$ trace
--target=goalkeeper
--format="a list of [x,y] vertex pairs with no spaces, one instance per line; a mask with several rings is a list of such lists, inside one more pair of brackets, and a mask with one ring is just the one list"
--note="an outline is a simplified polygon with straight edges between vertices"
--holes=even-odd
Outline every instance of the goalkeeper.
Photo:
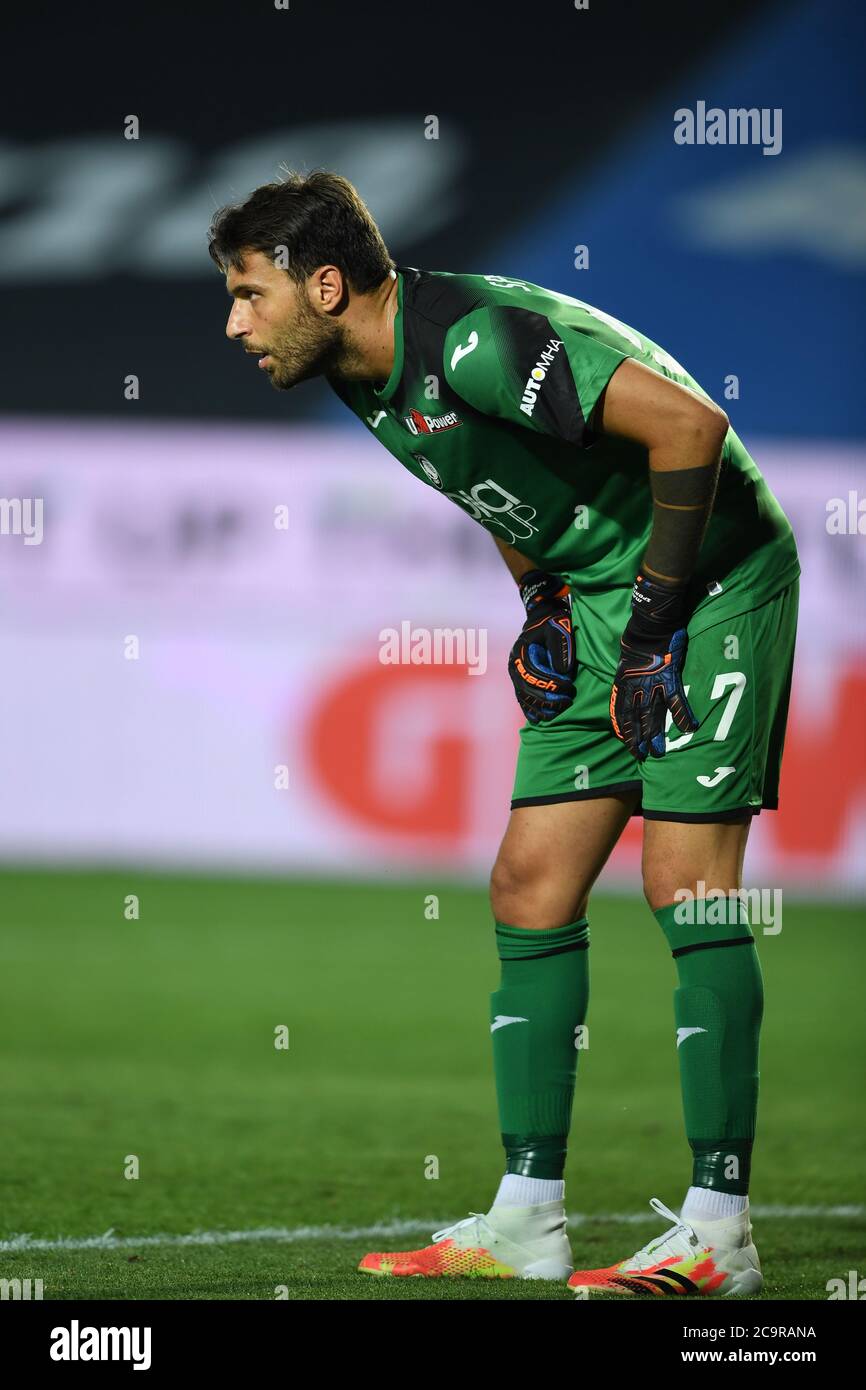
[[[683,367],[650,338],[593,306],[514,277],[441,273],[395,265],[367,208],[345,178],[321,171],[261,187],[244,203],[217,213],[208,245],[234,301],[226,327],[280,391],[321,375],[379,443],[421,482],[437,489],[491,533],[518,587],[526,615],[508,665],[526,721],[521,731],[509,822],[490,881],[502,983],[491,998],[490,1025],[505,1169],[488,1210],[440,1231],[420,1250],[369,1253],[360,1264],[368,1274],[568,1279],[574,1289],[657,1295],[755,1294],[763,1283],[747,1199],[757,1111],[763,984],[753,933],[737,895],[752,816],[776,808],[795,639],[799,564],[791,527],[727,418]],[[670,1047],[676,1047],[692,1172],[678,1210],[650,1201],[668,1227],[644,1248],[600,1269],[574,1269],[565,1222],[564,1171],[579,1048],[589,1003],[589,893],[632,814],[643,816],[643,891],[673,959],[677,979]],[[708,889],[725,896],[712,906],[694,900]]]

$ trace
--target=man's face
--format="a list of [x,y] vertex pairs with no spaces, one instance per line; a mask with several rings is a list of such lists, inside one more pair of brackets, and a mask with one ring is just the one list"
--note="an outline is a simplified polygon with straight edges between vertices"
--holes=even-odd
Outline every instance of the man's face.
[[225,284],[234,301],[226,326],[227,337],[242,341],[246,352],[261,354],[257,367],[265,371],[276,390],[287,390],[299,382],[322,374],[332,366],[342,344],[342,327],[325,313],[317,313],[310,301],[305,284],[298,285],[264,253],[250,250],[246,253],[242,269],[228,268]]

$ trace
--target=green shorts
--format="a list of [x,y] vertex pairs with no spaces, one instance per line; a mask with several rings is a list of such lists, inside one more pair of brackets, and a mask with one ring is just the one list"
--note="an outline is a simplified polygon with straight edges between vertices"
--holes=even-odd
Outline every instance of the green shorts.
[[[638,762],[612,731],[609,709],[613,673],[579,663],[575,699],[568,708],[549,722],[522,727],[511,807],[595,798],[618,792],[640,792],[636,813],[652,819],[701,822],[732,820],[778,807],[778,788],[791,684],[796,630],[799,580],[794,581],[763,605],[705,628],[690,638],[683,674],[684,687],[700,727],[695,733],[680,735],[669,719],[666,756]],[[575,629],[593,622],[593,615],[574,594],[571,598]],[[598,635],[584,630],[578,648],[599,649]]]

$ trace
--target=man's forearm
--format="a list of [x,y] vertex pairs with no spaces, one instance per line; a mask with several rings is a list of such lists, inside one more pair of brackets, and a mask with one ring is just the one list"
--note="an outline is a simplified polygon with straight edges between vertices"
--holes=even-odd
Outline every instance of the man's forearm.
[[657,583],[684,587],[692,575],[713,504],[723,448],[729,424],[726,414],[708,398],[633,361],[625,361],[612,377],[596,406],[594,429],[633,440],[647,448],[653,507],[653,522],[648,544],[641,562],[641,571]]
[[631,650],[667,650],[674,633],[686,624],[688,616],[686,606],[689,585],[715,498],[723,442],[722,421],[708,416],[707,428],[694,437],[649,449],[649,475],[653,506],[652,526],[633,589],[631,614],[622,639],[624,646]]
[[523,575],[536,568],[535,564],[524,556],[518,551],[494,535],[493,539],[503,558],[515,582],[519,582]]
[[688,452],[686,464],[678,457],[678,449],[660,448],[649,451],[649,475],[653,506],[653,523],[641,566],[642,571],[655,581],[676,585],[685,584],[692,574],[712,509],[720,466],[723,437],[702,439]]

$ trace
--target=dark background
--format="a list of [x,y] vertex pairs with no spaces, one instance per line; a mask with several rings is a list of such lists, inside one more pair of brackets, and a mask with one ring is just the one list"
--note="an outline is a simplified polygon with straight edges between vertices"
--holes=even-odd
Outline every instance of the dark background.
[[[792,296],[806,288],[809,311],[828,305],[840,314],[862,308],[862,263],[831,267],[836,280],[826,285],[827,261],[756,243],[756,255],[785,263],[780,285],[764,277],[756,294],[736,252],[735,288],[716,282],[726,269],[653,233],[639,177],[652,167],[661,205],[672,172],[685,190],[717,176],[777,179],[796,152],[863,138],[854,76],[860,7],[729,2],[724,5],[596,3],[578,12],[568,0],[525,8],[445,2],[432,7],[291,0],[290,10],[239,4],[115,6],[65,13],[43,4],[14,20],[8,39],[0,184],[0,270],[8,352],[0,386],[0,410],[17,413],[125,415],[120,378],[131,371],[141,379],[140,414],[295,419],[334,411],[327,389],[314,384],[286,400],[265,390],[222,337],[226,302],[204,247],[209,216],[221,202],[241,200],[255,184],[274,178],[281,158],[300,169],[326,163],[358,179],[397,261],[434,268],[524,275],[602,305],[663,343],[718,395],[718,375],[767,363]],[[753,149],[684,150],[672,141],[672,112],[702,96],[710,104],[785,105],[786,152],[774,160]],[[793,392],[784,369],[771,377],[774,419],[747,412],[740,424],[779,428]],[[824,434],[857,431],[836,419],[848,389],[824,409]],[[567,254],[571,244],[590,242],[591,271],[577,275]],[[123,139],[123,121],[131,112],[140,119],[140,140]],[[423,139],[424,117],[439,117],[439,140]],[[613,172],[624,182],[619,206],[608,188]],[[541,228],[547,257],[532,249]]]

